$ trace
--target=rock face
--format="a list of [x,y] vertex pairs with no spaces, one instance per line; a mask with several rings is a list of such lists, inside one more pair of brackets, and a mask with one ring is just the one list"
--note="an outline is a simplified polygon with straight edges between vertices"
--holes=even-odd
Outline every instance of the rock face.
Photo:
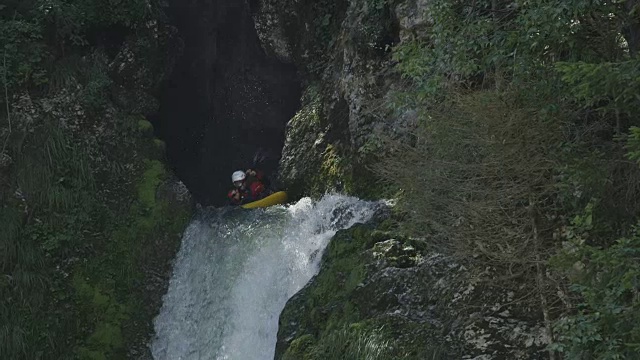
[[184,42],[182,55],[178,59],[172,76],[166,84],[160,98],[161,108],[156,123],[160,135],[166,142],[170,159],[179,175],[199,202],[210,204],[224,204],[226,191],[230,183],[229,176],[234,170],[251,167],[254,154],[260,147],[270,154],[262,168],[269,172],[276,167],[284,140],[285,125],[298,108],[300,91],[294,66],[266,56],[260,45],[251,15],[250,2],[226,0],[199,0],[179,1],[169,1],[170,7],[166,10]]
[[403,84],[392,70],[391,47],[425,28],[429,21],[424,13],[425,1],[390,2],[381,0],[320,1],[263,0],[255,17],[259,37],[266,52],[280,59],[293,62],[300,71],[305,89],[301,109],[289,122],[279,175],[293,193],[306,192],[319,193],[332,189],[344,190],[361,194],[367,186],[361,186],[361,180],[353,181],[354,177],[361,179],[365,165],[373,159],[380,148],[382,135],[401,136],[415,126],[415,118],[410,110],[402,114],[395,114],[381,102]]
[[313,281],[291,299],[281,315],[275,359],[326,359],[330,353],[351,354],[359,341],[370,341],[378,351],[376,357],[363,357],[362,348],[355,358],[452,359],[528,359],[545,358],[544,348],[547,342],[544,329],[539,324],[532,309],[523,308],[522,304],[514,305],[517,300],[526,295],[526,289],[500,289],[496,274],[489,268],[480,273],[439,254],[428,251],[425,242],[396,236],[391,233],[372,229],[364,225],[358,225],[335,236],[324,254],[320,271]]

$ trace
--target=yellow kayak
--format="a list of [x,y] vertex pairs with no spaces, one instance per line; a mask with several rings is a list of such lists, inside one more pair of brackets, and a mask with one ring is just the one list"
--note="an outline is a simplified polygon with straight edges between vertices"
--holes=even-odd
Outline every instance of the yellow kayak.
[[287,195],[285,191],[281,191],[272,194],[264,198],[247,204],[241,205],[241,207],[247,209],[251,209],[271,206],[285,203],[287,200]]

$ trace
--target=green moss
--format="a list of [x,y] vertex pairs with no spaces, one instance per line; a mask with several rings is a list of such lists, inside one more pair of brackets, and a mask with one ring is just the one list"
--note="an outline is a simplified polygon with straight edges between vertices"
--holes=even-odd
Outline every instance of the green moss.
[[309,334],[305,334],[293,340],[287,350],[283,356],[283,360],[305,360],[309,358],[308,350],[313,346],[314,342],[313,336]]
[[352,187],[352,180],[350,172],[350,166],[345,156],[341,154],[339,149],[336,145],[328,144],[322,154],[322,160],[319,174],[316,179],[312,188],[319,193],[324,193],[332,187],[339,187],[342,192],[351,193]]
[[305,90],[301,98],[303,105],[301,109],[295,114],[291,121],[291,125],[300,128],[308,128],[316,126],[322,126],[324,114],[322,107],[322,100],[320,88],[315,85],[310,85]]
[[340,327],[326,333],[314,347],[310,349],[308,359],[320,360],[362,359],[373,360],[394,359],[398,358],[391,353],[392,348],[390,339],[383,327],[376,327],[367,322],[362,323],[344,324]]
[[328,192],[337,191],[367,199],[378,199],[385,196],[390,196],[390,191],[370,169],[370,164],[375,162],[380,151],[376,150],[366,153],[355,153],[349,146],[348,130],[341,127],[344,120],[339,118],[343,114],[340,110],[341,103],[335,104],[331,110],[327,110],[323,104],[332,102],[321,85],[314,83],[307,87],[302,97],[302,108],[292,119],[289,125],[287,144],[291,147],[286,151],[290,154],[290,159],[285,159],[281,170],[287,190],[293,198],[304,196],[320,197]]
[[107,360],[107,356],[103,353],[98,351],[94,351],[89,349],[85,347],[80,347],[76,349],[76,355],[78,359],[85,360]]
[[[393,287],[393,284],[367,282],[369,271],[367,265],[373,262],[371,250],[390,244],[381,242],[394,238],[393,244],[401,250],[396,262],[401,265],[413,261],[426,248],[422,243],[396,234],[359,224],[336,233],[324,253],[320,271],[313,281],[292,299],[282,312],[280,319],[280,338],[289,334],[305,334],[304,351],[300,351],[300,344],[296,343],[296,349],[291,349],[293,342],[288,347],[282,346],[276,353],[276,360],[282,354],[301,354],[297,359],[311,360],[352,359],[423,359],[428,358],[441,359],[438,346],[431,347],[425,344],[422,339],[437,338],[436,330],[426,323],[421,324],[402,317],[387,315],[386,309],[398,302],[396,296],[387,292],[388,288],[380,289],[378,285]],[[408,259],[400,259],[400,254]],[[312,338],[312,342],[306,340]]]
[[138,300],[137,285],[142,278],[139,261],[146,245],[150,240],[167,233],[176,233],[185,226],[188,220],[188,212],[184,209],[174,209],[176,216],[171,216],[168,204],[156,198],[157,189],[167,176],[164,165],[158,160],[146,160],[135,189],[136,200],[111,233],[110,242],[101,256],[93,262],[78,269],[73,280],[77,295],[86,311],[87,321],[93,323],[94,330],[76,351],[78,357],[84,359],[118,358],[122,357],[127,337],[123,332],[126,324],[132,317],[140,318],[144,305]]
[[95,331],[89,339],[89,344],[94,344],[99,347],[110,349],[120,349],[124,345],[120,324],[107,322],[99,325]]
[[281,173],[285,176],[284,181],[288,192],[293,199],[306,195],[317,195],[324,193],[324,189],[328,187],[327,183],[316,182],[322,166],[321,159],[326,146],[326,135],[327,131],[326,118],[322,105],[322,98],[318,86],[311,85],[306,88],[302,97],[302,107],[291,120],[289,126],[287,145],[291,147],[293,154],[290,160],[284,159]]
[[140,182],[137,187],[139,201],[144,206],[151,209],[156,203],[156,191],[158,186],[166,175],[166,171],[163,164],[157,160],[150,160],[145,163],[145,169]]
[[394,219],[388,218],[386,219],[385,219],[378,225],[378,229],[381,231],[388,231],[397,228],[397,223]]
[[147,137],[153,136],[154,127],[153,126],[149,121],[143,118],[143,119],[137,121],[137,128],[140,134]]
[[293,301],[300,301],[286,307],[281,316],[281,323],[286,332],[291,323],[299,324],[299,328],[294,332],[322,338],[327,333],[361,321],[361,312],[358,305],[352,300],[352,293],[362,282],[366,276],[365,261],[363,257],[372,231],[367,225],[357,225],[348,230],[338,232],[325,251],[322,268],[312,284],[304,290],[305,296]]
[[100,359],[112,357],[119,353],[123,350],[124,342],[121,329],[124,321],[129,318],[128,313],[131,309],[126,306],[121,305],[116,299],[112,291],[104,292],[97,287],[89,284],[86,279],[82,277],[77,272],[72,281],[79,301],[91,318],[96,320],[95,330],[91,334],[86,341],[84,346],[81,346],[76,349],[77,356],[82,359]]

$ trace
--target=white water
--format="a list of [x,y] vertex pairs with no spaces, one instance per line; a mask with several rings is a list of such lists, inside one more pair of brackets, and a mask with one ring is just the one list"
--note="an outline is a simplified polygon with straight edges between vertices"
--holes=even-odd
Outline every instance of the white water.
[[191,223],[186,231],[175,263],[174,272],[160,313],[155,320],[156,336],[151,346],[153,356],[156,360],[203,359],[257,360],[273,359],[278,327],[278,318],[288,299],[305,285],[317,272],[322,252],[336,231],[370,219],[375,207],[373,203],[339,195],[328,195],[316,202],[306,198],[294,205],[256,210],[205,210]]

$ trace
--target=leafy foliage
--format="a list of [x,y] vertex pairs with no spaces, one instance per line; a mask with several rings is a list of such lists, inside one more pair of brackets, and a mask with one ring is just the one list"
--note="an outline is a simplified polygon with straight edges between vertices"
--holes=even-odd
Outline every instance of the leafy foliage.
[[627,156],[630,160],[635,161],[640,165],[640,128],[636,127],[630,127],[630,133],[628,136],[626,148],[628,152]]
[[[18,152],[22,155],[16,162],[14,185],[24,201],[0,208],[0,222],[5,230],[0,236],[2,282],[0,282],[0,314],[2,335],[12,340],[0,343],[0,357],[15,359],[30,358],[34,353],[43,358],[73,357],[78,358],[122,357],[131,331],[126,325],[142,308],[135,290],[142,275],[139,268],[140,258],[144,256],[150,241],[179,231],[187,219],[183,212],[169,216],[167,203],[156,200],[155,190],[167,177],[163,166],[158,160],[131,159],[128,154],[154,147],[152,139],[140,140],[136,131],[120,139],[123,151],[107,153],[108,147],[99,142],[89,145],[83,138],[52,121],[47,121],[25,137]],[[130,169],[127,173],[106,173],[97,187],[96,172],[106,156]]]
[[433,95],[451,83],[464,83],[475,86],[500,85],[503,81],[527,82],[551,70],[549,66],[559,61],[578,61],[601,60],[609,61],[626,58],[624,49],[619,46],[620,28],[619,14],[627,14],[621,2],[563,1],[558,0],[544,1],[495,1],[485,0],[472,2],[449,0],[436,0],[430,7],[434,21],[428,36],[400,44],[394,53],[401,73],[415,81],[417,85]]
[[0,47],[3,51],[0,63],[0,69],[3,76],[0,78],[4,85],[4,76],[6,72],[7,87],[11,89],[19,88],[33,84],[38,85],[46,82],[47,74],[45,63],[50,57],[49,50],[43,40],[43,35],[38,23],[33,19],[18,19],[6,20],[0,17]]
[[[122,33],[124,35],[134,30],[146,26],[149,21],[156,19],[160,16],[159,4],[155,1],[135,0],[127,1],[125,5],[108,1],[92,0],[38,0],[24,1],[11,0],[0,8],[0,47],[3,51],[0,64],[2,72],[8,72],[7,85],[12,94],[31,86],[41,86],[47,84],[49,79],[49,70],[54,60],[74,52],[82,52],[96,45],[107,46],[102,39],[105,35]],[[4,60],[6,60],[6,69],[4,69]]]
[[578,294],[580,299],[576,313],[559,319],[555,326],[556,331],[559,335],[557,342],[551,347],[565,354],[570,358],[582,358],[589,357],[603,359],[615,359],[634,358],[640,350],[640,298],[638,294],[638,285],[640,281],[640,227],[635,227],[628,237],[620,238],[609,248],[600,248],[585,244],[585,237],[593,225],[592,216],[588,210],[584,217],[577,217],[573,222],[573,231],[581,235],[571,235],[566,251],[555,260],[566,266],[572,280],[571,290]]
[[563,74],[562,78],[569,86],[569,91],[588,108],[593,108],[607,112],[620,113],[627,115],[636,114],[640,109],[640,60],[630,60],[625,62],[613,63],[586,63],[582,62],[572,63],[558,63],[557,67]]

